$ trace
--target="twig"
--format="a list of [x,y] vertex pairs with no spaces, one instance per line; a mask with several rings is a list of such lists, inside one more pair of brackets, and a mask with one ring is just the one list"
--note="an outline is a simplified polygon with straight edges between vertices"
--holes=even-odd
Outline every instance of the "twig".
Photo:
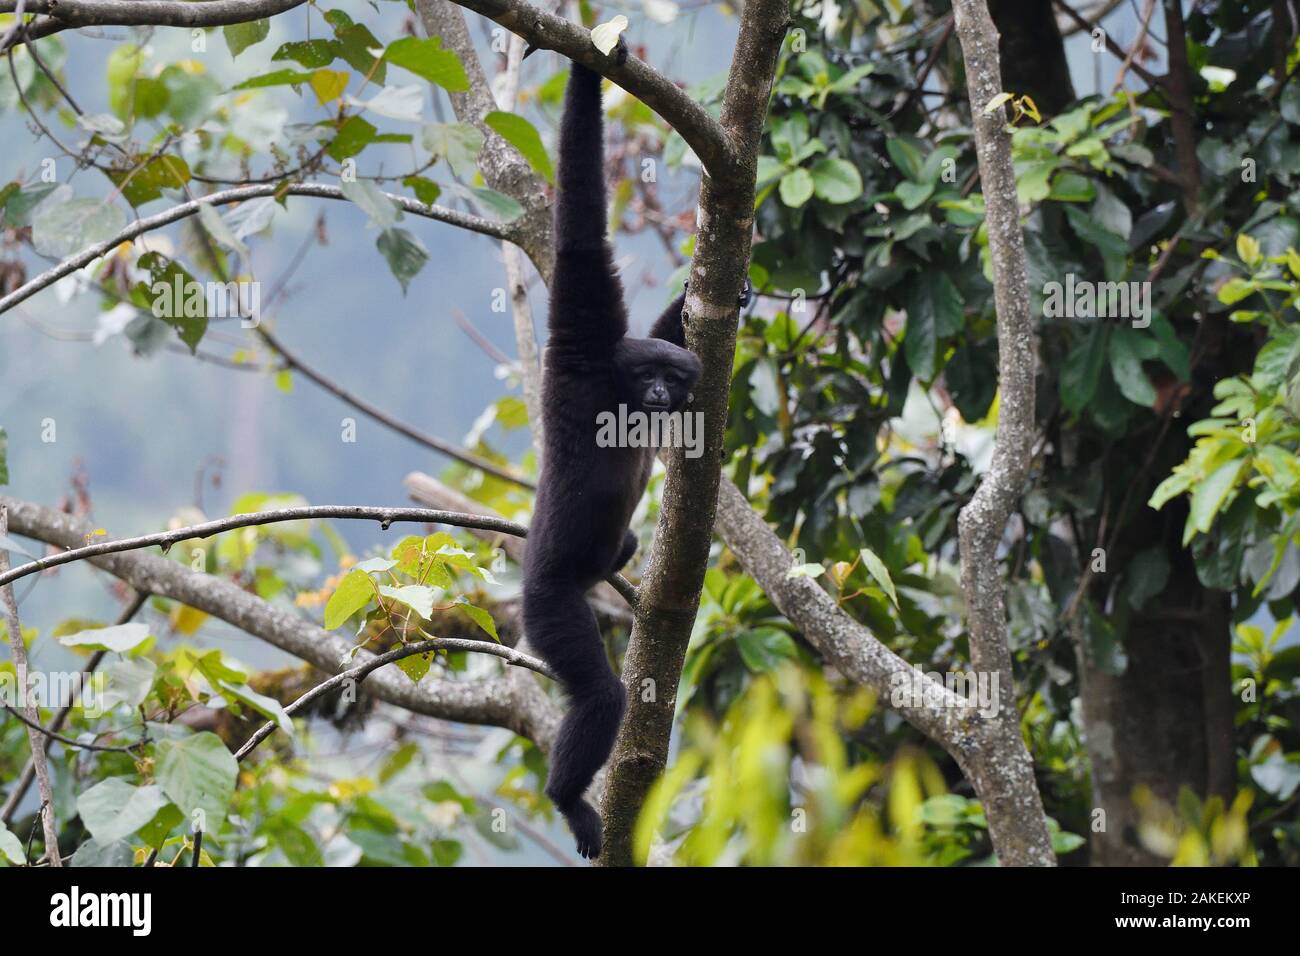
[[[159,546],[165,551],[180,541],[207,537],[229,530],[297,520],[322,518],[378,521],[385,531],[392,523],[407,522],[438,524],[491,531],[526,538],[527,528],[512,521],[480,515],[430,509],[357,506],[302,506],[235,515],[173,530],[106,542],[73,549],[31,561],[10,570],[6,556],[4,573],[0,573],[0,587],[49,568],[104,555]],[[636,591],[620,574],[607,579],[626,597]]]
[[38,721],[30,719],[20,712],[7,704],[2,704],[4,709],[30,729],[44,735],[47,739],[46,744],[41,747],[42,751],[48,746],[49,742],[56,741],[69,747],[91,751],[129,753],[148,743],[147,739],[128,745],[103,745],[91,743],[84,743],[62,735],[41,725]]
[[[1055,0],[1055,5],[1083,31],[1090,32],[1094,29],[1095,24],[1089,22],[1063,0]],[[1136,62],[1131,62],[1131,69],[1136,73],[1151,87],[1160,87],[1164,85],[1162,78],[1156,76]],[[1103,29],[1103,39],[1108,50],[1116,56],[1122,59],[1127,57],[1126,51],[1110,38],[1109,32]]]
[[[338,187],[314,183],[303,183],[286,185],[273,183],[240,187],[214,193],[176,206],[132,223],[111,238],[88,248],[34,278],[0,300],[0,314],[50,285],[108,253],[122,243],[198,213],[203,203],[215,206],[281,194],[346,201],[346,197]],[[428,206],[410,198],[387,193],[387,197],[407,212],[499,239],[511,237],[511,226],[439,206]],[[225,0],[210,0],[205,6]]]
[[[34,762],[29,759],[0,811],[0,825],[9,823],[18,805],[26,794],[34,778]],[[138,592],[130,603],[116,619],[115,624],[121,625],[129,622],[143,605],[148,598],[147,592]],[[50,730],[57,732],[61,729],[71,712],[74,702],[70,696],[56,714],[50,725]],[[93,673],[106,655],[106,651],[98,651],[90,658],[85,667],[86,674]],[[53,740],[47,737],[44,748],[48,752]]]
[[[18,689],[25,712],[32,761],[42,805],[39,815],[43,828],[46,856],[51,866],[62,867],[58,844],[58,830],[54,814],[54,805],[43,738],[30,724],[39,721],[39,712],[31,697],[28,681],[29,667],[16,600],[11,586],[0,587],[0,601],[4,606],[10,649],[16,671]],[[8,536],[8,508],[0,504],[0,539]],[[0,547],[0,576],[9,571],[9,557],[7,549]]]
[[1155,0],[1146,0],[1145,7],[1141,15],[1139,29],[1136,39],[1123,60],[1111,90],[1111,95],[1114,96],[1123,86],[1126,73],[1143,46],[1155,8]]
[[[386,665],[412,656],[439,651],[467,651],[490,654],[517,666],[524,667],[554,679],[556,675],[544,662],[503,645],[460,639],[432,639],[400,647],[369,659],[361,664],[339,673],[320,683],[283,709],[286,714],[293,713],[347,681],[359,682],[374,670]],[[237,761],[241,760],[280,726],[274,721],[268,721],[253,734],[234,755]]]

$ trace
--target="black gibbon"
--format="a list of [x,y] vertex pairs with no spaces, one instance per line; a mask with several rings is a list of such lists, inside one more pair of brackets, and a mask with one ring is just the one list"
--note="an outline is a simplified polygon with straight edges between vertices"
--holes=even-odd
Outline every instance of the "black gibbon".
[[[650,339],[628,338],[628,317],[607,234],[600,75],[576,63],[571,67],[560,130],[554,231],[556,256],[549,305],[549,336],[543,360],[542,410],[544,454],[524,566],[523,617],[527,640],[558,675],[570,702],[552,750],[546,793],[567,821],[582,857],[595,858],[601,849],[601,820],[583,794],[611,752],[625,708],[624,686],[612,671],[586,591],[630,561],[638,543],[628,525],[647,483],[656,449],[644,447],[598,447],[598,414],[626,405],[628,411],[669,412],[681,410],[702,369],[698,358],[684,347],[680,296],[656,322]],[[621,43],[612,55],[620,61],[628,54]]]

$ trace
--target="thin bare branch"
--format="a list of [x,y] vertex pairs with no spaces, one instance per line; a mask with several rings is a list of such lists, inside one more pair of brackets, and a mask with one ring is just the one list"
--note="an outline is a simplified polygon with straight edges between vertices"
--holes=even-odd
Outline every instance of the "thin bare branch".
[[[293,713],[347,681],[359,682],[379,667],[413,656],[441,651],[484,653],[501,658],[511,664],[533,670],[553,679],[555,675],[544,662],[503,645],[459,639],[432,639],[403,646],[373,657],[354,667],[339,673],[322,682],[284,708],[286,714]],[[274,721],[268,721],[249,738],[235,754],[236,760],[241,760],[265,739],[273,734],[279,725]]]
[[[339,187],[313,183],[283,184],[269,183],[234,188],[210,194],[132,223],[110,239],[94,245],[52,267],[0,299],[0,314],[111,251],[122,243],[198,213],[202,203],[217,206],[280,194],[347,201]],[[407,197],[386,194],[404,211],[498,239],[511,238],[511,225],[491,221],[440,206],[429,206]]]
[[[0,602],[3,606],[9,646],[16,672],[18,690],[24,713],[24,723],[28,725],[28,735],[33,765],[41,800],[40,817],[43,830],[47,861],[54,867],[62,866],[58,843],[58,828],[54,813],[54,804],[45,751],[45,741],[39,728],[39,711],[32,698],[28,683],[29,666],[18,609],[12,586],[0,586]],[[5,504],[0,503],[0,541],[9,534],[9,511]],[[0,546],[0,576],[9,571],[9,554],[6,548]]]
[[[295,611],[267,603],[230,581],[192,570],[187,566],[158,555],[124,552],[97,555],[89,561],[138,589],[183,603],[228,623],[332,674],[370,659],[370,652],[356,649],[351,642],[308,621]],[[549,750],[560,714],[533,676],[518,668],[508,668],[504,675],[472,680],[426,678],[417,683],[399,672],[381,669],[370,676],[366,687],[376,698],[415,713],[463,723],[502,726],[534,741],[544,751]],[[78,518],[19,499],[0,496],[0,505],[9,508],[11,532],[61,547],[75,547],[91,533],[93,527]]]
[[[29,759],[0,811],[0,824],[8,824],[35,777],[35,759]],[[133,599],[115,620],[116,625],[127,624],[135,615],[149,598],[147,593],[136,593]],[[60,731],[71,712],[74,701],[68,698],[56,713],[48,728],[55,733]],[[94,653],[84,666],[83,671],[88,674],[93,673],[98,667],[106,655],[105,650]],[[47,753],[54,741],[47,737],[44,748]]]

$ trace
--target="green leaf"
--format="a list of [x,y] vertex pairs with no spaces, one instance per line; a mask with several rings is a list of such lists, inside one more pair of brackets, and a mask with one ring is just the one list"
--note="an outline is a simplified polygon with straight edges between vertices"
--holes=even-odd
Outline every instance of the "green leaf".
[[1110,338],[1109,349],[1111,372],[1122,394],[1129,400],[1144,407],[1153,407],[1157,396],[1156,392],[1142,366],[1142,356],[1137,349],[1136,340],[1141,333],[1126,328],[1117,330]]
[[427,620],[432,617],[436,593],[433,588],[420,585],[389,586],[381,585],[378,590],[381,595],[388,597],[412,609],[422,618]]
[[368,145],[376,140],[378,132],[376,127],[360,116],[352,115],[343,121],[326,151],[334,160],[341,161],[358,154]]
[[161,788],[155,785],[137,787],[129,783],[122,777],[109,777],[82,793],[76,803],[79,816],[97,842],[107,844],[126,838],[153,820],[155,815],[169,802]]
[[146,657],[115,660],[100,668],[106,685],[98,702],[100,710],[105,712],[121,704],[133,709],[139,706],[150,694],[158,667]]
[[797,652],[793,639],[782,629],[768,626],[756,628],[740,634],[736,639],[737,648],[744,663],[751,672],[761,673],[771,671],[783,661],[794,658]]
[[353,569],[345,576],[327,602],[324,614],[324,627],[328,630],[334,630],[343,624],[355,613],[370,603],[375,598],[375,588],[368,574],[361,569]]
[[801,167],[797,167],[784,175],[780,180],[779,189],[779,194],[784,204],[793,208],[801,206],[811,198],[814,192],[814,181],[808,170]]
[[240,90],[261,88],[285,85],[291,85],[298,86],[305,83],[310,83],[313,74],[287,69],[283,69],[252,77],[233,86],[231,90]]
[[525,118],[509,112],[494,111],[488,113],[484,118],[485,123],[519,151],[534,169],[550,182],[554,182],[554,173],[551,162],[540,136],[534,126]]
[[[178,337],[194,352],[205,334],[208,323],[203,286],[179,264],[157,252],[147,252],[138,259],[137,266],[149,270],[150,279],[146,291],[153,315],[176,330]],[[199,291],[197,295],[190,294],[195,290]],[[177,288],[180,292],[178,301]]]
[[380,187],[370,180],[345,180],[340,183],[340,188],[345,197],[357,205],[367,216],[370,222],[382,229],[390,229],[402,216],[402,211],[397,205]]
[[227,46],[233,58],[237,58],[246,49],[265,39],[269,35],[270,27],[269,17],[246,22],[226,25],[223,28],[223,35]]
[[509,223],[523,214],[523,207],[511,197],[486,187],[461,187],[457,185],[454,190],[459,194],[466,196],[480,211],[493,214],[502,222]]
[[923,204],[934,193],[934,183],[915,183],[911,181],[901,181],[895,190],[904,208],[908,210],[914,210]]
[[13,866],[21,866],[27,863],[22,843],[17,837],[2,824],[0,824],[0,852]]
[[932,324],[936,335],[941,338],[958,334],[962,331],[964,302],[959,291],[947,273],[934,269],[926,269],[913,283],[906,301],[909,324],[916,313],[925,313],[923,321]]
[[188,818],[192,818],[196,810],[202,810],[207,818],[205,830],[215,831],[234,792],[238,769],[237,762],[218,736],[206,731],[180,740],[163,740],[157,745],[155,770],[158,783]]
[[1106,328],[1098,321],[1090,327],[1087,337],[1072,350],[1060,374],[1059,392],[1062,403],[1069,411],[1077,413],[1095,396],[1106,354]]
[[108,240],[121,231],[126,223],[126,215],[118,206],[98,199],[73,199],[71,187],[61,186],[34,211],[32,226],[32,241],[36,251],[43,255],[62,259],[98,243]]
[[493,619],[490,613],[484,609],[464,601],[458,601],[457,605],[477,626],[499,643],[500,639]]
[[470,88],[461,60],[453,51],[442,48],[442,40],[438,37],[424,38],[404,37],[388,45],[384,56],[386,60],[446,89],[450,92],[465,92]]
[[122,653],[126,653],[137,647],[149,637],[149,629],[146,625],[137,623],[126,624],[83,630],[58,637],[58,641],[65,646]]
[[813,165],[811,172],[815,195],[824,201],[834,204],[842,204],[854,201],[862,195],[863,185],[857,169],[848,161],[837,158],[823,158]]
[[895,167],[908,179],[919,182],[923,181],[924,159],[919,149],[910,141],[894,136],[886,139],[886,149]]
[[115,48],[109,56],[106,68],[108,99],[111,110],[119,117],[126,118],[134,106],[134,88],[136,75],[144,58],[144,52],[141,47],[131,44],[125,44]]
[[1208,533],[1216,517],[1235,496],[1234,489],[1243,469],[1247,463],[1246,458],[1234,458],[1217,467],[1205,480],[1198,483],[1193,487],[1187,529]]
[[897,609],[899,605],[897,594],[888,569],[877,555],[870,548],[860,548],[859,554],[863,561],[864,566],[873,579],[877,581],[889,597]]
[[383,230],[377,240],[377,247],[387,262],[393,275],[397,278],[405,295],[410,281],[421,270],[429,258],[429,253],[418,238],[407,230],[396,227]]
[[150,159],[138,168],[111,172],[109,176],[120,189],[125,200],[134,207],[144,203],[161,197],[163,190],[182,189],[191,179],[191,173],[187,163],[181,157],[164,154]]
[[376,114],[397,120],[418,122],[421,116],[424,100],[423,86],[415,84],[396,86],[386,86],[367,102],[351,101]]
[[329,65],[339,54],[341,46],[336,40],[316,39],[314,40],[286,42],[279,47],[270,59],[274,61],[291,60],[312,69]]
[[10,479],[7,463],[7,433],[4,428],[0,427],[0,485],[7,485]]
[[476,169],[477,158],[484,141],[482,133],[470,124],[429,123],[424,125],[422,132],[422,144],[438,158],[445,158],[456,175],[466,179],[471,178]]
[[441,194],[441,187],[436,183],[424,177],[416,176],[408,176],[402,180],[403,184],[412,190],[419,201],[427,205],[434,205]]

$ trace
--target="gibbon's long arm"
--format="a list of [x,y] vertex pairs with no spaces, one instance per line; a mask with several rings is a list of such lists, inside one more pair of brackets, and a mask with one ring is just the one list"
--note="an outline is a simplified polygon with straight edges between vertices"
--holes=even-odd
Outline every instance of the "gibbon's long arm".
[[686,295],[684,290],[665,310],[653,324],[648,337],[664,340],[680,347],[685,347],[684,328],[682,318]]
[[622,286],[614,267],[612,249],[607,239],[606,192],[604,178],[603,119],[600,75],[574,62],[570,72],[559,139],[557,195],[554,221],[556,258],[552,284],[549,320],[550,344],[597,354],[609,354],[628,329]]

